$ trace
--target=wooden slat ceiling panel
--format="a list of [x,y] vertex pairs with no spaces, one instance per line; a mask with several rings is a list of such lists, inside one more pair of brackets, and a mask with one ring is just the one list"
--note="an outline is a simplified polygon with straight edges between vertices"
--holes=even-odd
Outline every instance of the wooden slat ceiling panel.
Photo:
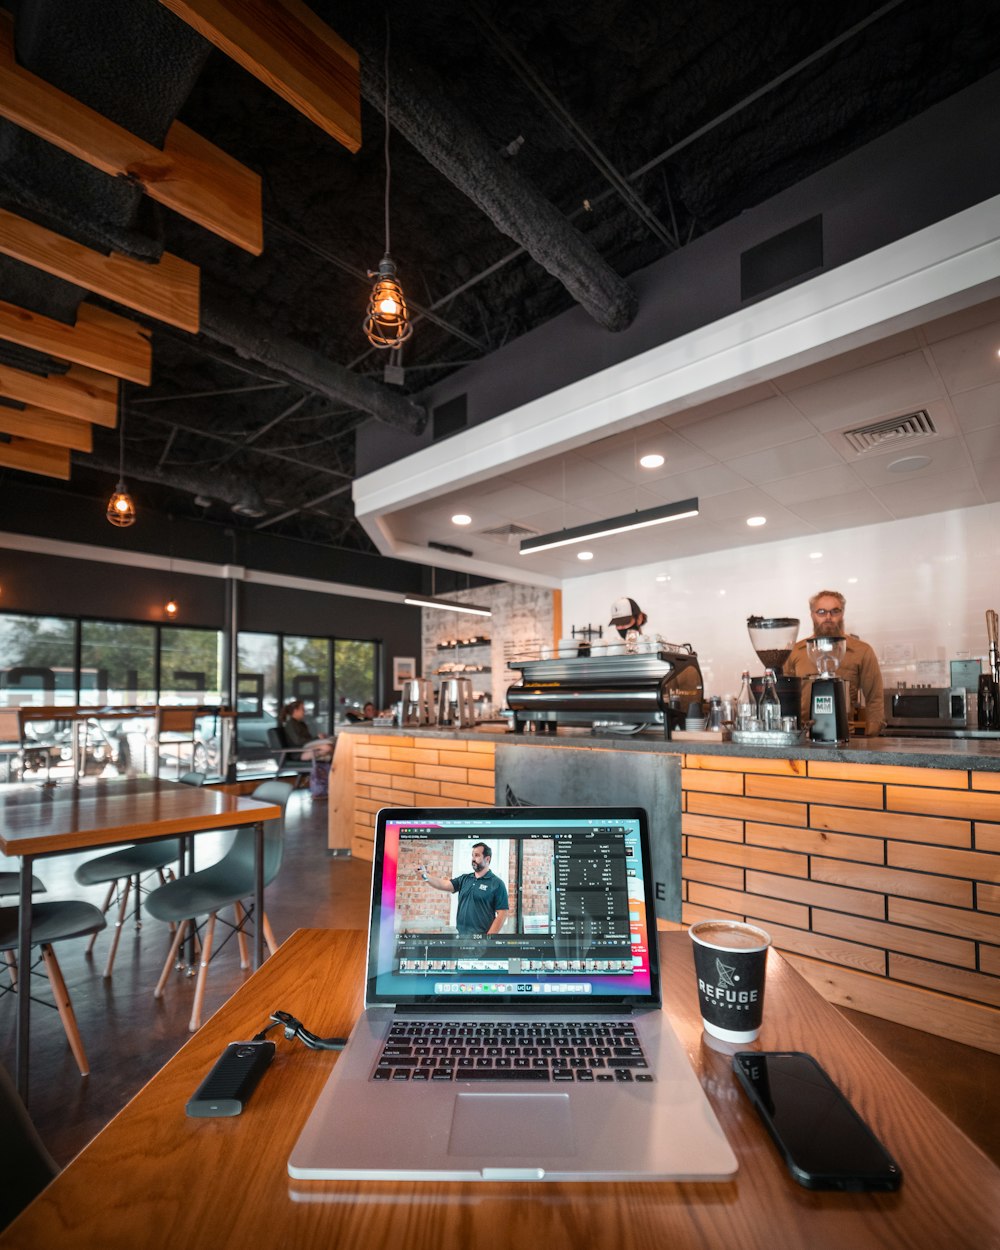
[[65,416],[89,421],[107,428],[115,428],[117,421],[117,405],[118,383],[108,375],[75,364],[63,375],[40,376],[0,364],[0,396]]
[[90,424],[75,418],[58,415],[33,406],[22,409],[12,409],[0,404],[0,433],[11,435],[86,453],[92,452],[92,428]]
[[160,0],[169,9],[351,152],[357,152],[361,144],[359,55],[300,0]]
[[0,466],[52,477],[69,480],[71,471],[69,450],[22,438],[14,438],[8,443],[0,442]]
[[126,176],[139,182],[146,194],[217,234],[258,256],[263,248],[260,177],[180,123],[174,123],[161,150],[17,65],[14,58],[13,26],[9,16],[0,12],[0,115],[111,176]]
[[152,354],[149,332],[137,323],[85,303],[79,307],[76,324],[72,326],[0,300],[0,338],[64,360],[79,364],[144,385],[150,383]]
[[0,208],[0,252],[143,313],[193,333],[199,330],[199,296],[200,274],[195,266],[167,252],[156,265],[146,264],[116,253],[104,255]]

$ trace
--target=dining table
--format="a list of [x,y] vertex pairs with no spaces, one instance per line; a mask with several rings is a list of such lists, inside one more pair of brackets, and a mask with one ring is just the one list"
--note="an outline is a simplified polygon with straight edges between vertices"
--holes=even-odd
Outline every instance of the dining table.
[[[222,788],[192,786],[151,778],[83,780],[51,786],[24,784],[0,788],[0,852],[19,861],[19,916],[17,962],[22,970],[30,967],[33,865],[36,859],[170,837],[186,838],[202,832],[252,825],[255,830],[255,907],[258,918],[264,915],[263,822],[281,817],[281,808]],[[28,1103],[31,995],[20,992],[17,996],[17,1026],[14,1079],[23,1102]],[[263,959],[262,924],[256,924],[254,936],[254,967],[259,967]]]
[[[804,1050],[818,1059],[897,1160],[904,1178],[897,1192],[842,1192],[806,1189],[796,1183],[732,1071],[733,1046],[710,1038],[702,1029],[690,938],[682,931],[659,935],[665,1013],[739,1163],[735,1176],[713,1180],[488,1181],[392,1180],[303,1181],[288,1175],[288,1157],[339,1056],[332,1050],[315,1050],[273,1028],[277,1053],[240,1115],[203,1118],[186,1115],[186,1104],[229,1043],[253,1039],[283,1010],[320,1036],[349,1034],[364,1005],[366,933],[302,928],[293,933],[3,1233],[0,1250],[64,1249],[218,1250],[222,1247],[287,1245],[299,1250],[364,1250],[377,1245],[413,1250],[493,1250],[499,1239],[519,1250],[578,1250],[587,1245],[613,1250],[948,1250],[1000,1247],[1000,1171],[887,1056],[877,1049],[776,950],[768,952],[764,1022],[761,1036],[743,1050]],[[430,1130],[416,1115],[409,1131],[416,1145]]]

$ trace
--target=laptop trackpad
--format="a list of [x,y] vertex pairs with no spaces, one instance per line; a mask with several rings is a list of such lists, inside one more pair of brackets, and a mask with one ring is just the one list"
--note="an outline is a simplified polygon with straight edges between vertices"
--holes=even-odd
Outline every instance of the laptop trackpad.
[[570,1100],[567,1094],[519,1094],[499,1093],[461,1093],[456,1096],[448,1149],[449,1154],[467,1156],[497,1155],[506,1156],[570,1155],[576,1153]]

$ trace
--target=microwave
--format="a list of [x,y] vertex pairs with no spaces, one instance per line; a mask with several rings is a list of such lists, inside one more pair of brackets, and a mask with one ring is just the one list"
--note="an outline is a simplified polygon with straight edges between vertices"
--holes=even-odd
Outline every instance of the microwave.
[[884,691],[886,728],[927,728],[958,729],[967,728],[967,714],[966,691],[960,687],[941,688],[926,686],[916,686]]

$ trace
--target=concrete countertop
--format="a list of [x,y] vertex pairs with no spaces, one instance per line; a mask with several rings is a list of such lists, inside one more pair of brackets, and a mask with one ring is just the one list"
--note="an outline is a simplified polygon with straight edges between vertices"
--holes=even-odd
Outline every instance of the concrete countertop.
[[842,746],[816,746],[806,743],[791,747],[764,747],[700,740],[666,740],[653,734],[625,735],[592,732],[588,729],[561,727],[557,733],[514,733],[499,723],[463,730],[434,727],[383,727],[366,723],[339,727],[338,733],[357,733],[433,739],[500,741],[506,745],[526,747],[565,747],[646,751],[675,754],[710,755],[749,758],[769,757],[872,765],[991,771],[1000,772],[1000,740],[967,739],[857,738]]

